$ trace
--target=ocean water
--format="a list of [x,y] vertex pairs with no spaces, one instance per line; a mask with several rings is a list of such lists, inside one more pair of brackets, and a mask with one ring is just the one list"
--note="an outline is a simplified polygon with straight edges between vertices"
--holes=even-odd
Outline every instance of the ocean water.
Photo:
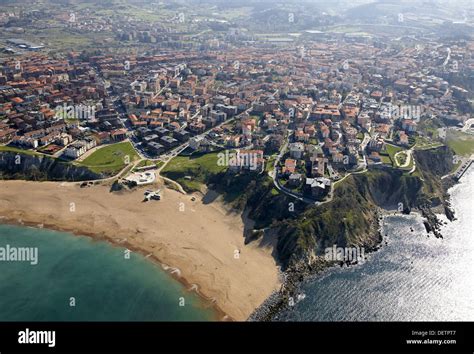
[[369,255],[365,263],[352,267],[334,268],[304,283],[300,290],[305,296],[290,309],[280,314],[276,320],[285,321],[474,321],[474,168],[471,168],[458,185],[452,188],[450,192],[457,219],[442,227],[443,239],[438,239],[433,236],[428,237],[420,217],[415,215],[405,216],[390,216],[385,218],[383,226],[385,238],[381,249]]
[[4,225],[0,225],[0,247],[38,247],[38,265],[33,265],[29,262],[0,261],[0,321],[203,321],[216,320],[216,313],[193,292],[187,291],[184,286],[170,276],[158,265],[133,252],[126,258],[124,248],[113,246],[108,243],[66,233],[34,228]]

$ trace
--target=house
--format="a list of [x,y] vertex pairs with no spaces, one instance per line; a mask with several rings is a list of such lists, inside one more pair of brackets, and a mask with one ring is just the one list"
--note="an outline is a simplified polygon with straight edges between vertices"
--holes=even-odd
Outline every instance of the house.
[[375,127],[375,132],[380,136],[384,138],[385,138],[389,135],[390,131],[390,125],[386,124],[377,124],[376,129]]
[[273,134],[274,135],[271,135],[266,144],[268,148],[272,151],[279,151],[283,143],[284,139],[285,138],[281,135],[277,135]]
[[28,148],[36,148],[40,145],[39,144],[38,140],[33,138],[22,136],[14,136],[12,140],[12,144],[13,144]]
[[192,122],[189,126],[189,130],[197,134],[202,133],[205,131],[206,127],[204,123],[200,122]]
[[319,145],[307,144],[305,147],[311,161],[319,157],[323,157],[324,155],[322,148]]
[[323,177],[318,177],[316,178],[307,178],[305,184],[305,188],[311,195],[313,197],[318,199],[323,197],[329,193],[331,185],[331,180],[327,178]]
[[265,161],[263,155],[263,150],[237,150],[237,153],[233,162],[229,167],[233,170],[236,171],[244,169],[244,170],[259,171],[257,172],[263,171]]
[[99,142],[99,144],[105,144],[110,142],[110,133],[108,132],[100,132],[96,135]]
[[309,134],[304,132],[305,131],[300,130],[296,130],[294,133],[295,140],[299,142],[305,142],[309,141]]
[[240,144],[241,136],[237,135],[233,136],[227,136],[224,138],[225,144],[226,146],[231,147],[238,147]]
[[159,137],[168,136],[170,134],[170,130],[167,129],[162,127],[157,127],[159,128],[155,128],[154,131]]
[[225,113],[227,115],[225,116],[231,117],[236,115],[238,111],[238,107],[236,106],[227,105],[217,104],[216,107],[216,109]]
[[159,140],[159,136],[155,134],[151,134],[151,135],[146,136],[142,139],[144,144],[148,146],[149,144],[153,142],[157,142]]
[[189,147],[194,150],[198,150],[200,146],[204,139],[204,137],[198,136],[199,137],[194,137],[189,140]]
[[256,128],[256,123],[254,119],[243,119],[241,123],[242,134],[247,136],[252,134],[252,132],[254,132]]
[[169,136],[164,136],[160,138],[160,143],[167,148],[171,148],[176,146],[179,144],[178,140],[175,139]]
[[322,125],[320,129],[320,133],[322,138],[324,139],[329,137],[330,133],[330,129],[325,125]]
[[296,160],[292,159],[286,159],[285,162],[284,166],[282,170],[282,174],[288,176],[294,173],[295,173],[296,167]]
[[160,154],[165,151],[165,150],[164,146],[156,142],[150,142],[147,146],[148,151],[153,154],[157,155]]
[[65,146],[69,144],[73,140],[71,135],[70,135],[66,133],[61,133],[59,137],[57,137],[55,142],[61,146]]
[[369,154],[369,159],[372,160],[372,161],[378,163],[376,162],[381,162],[381,158],[379,153],[375,151],[372,151],[370,155]]
[[7,128],[9,129],[4,129],[0,130],[0,143],[7,143],[11,140],[13,139],[13,138],[16,134],[17,130],[15,129]]
[[117,129],[110,132],[110,137],[111,135],[112,140],[117,141],[121,141],[127,138],[127,130],[123,128],[120,129]]
[[299,173],[292,173],[289,177],[289,182],[290,186],[295,187],[299,186],[302,180],[302,175]]
[[212,110],[210,113],[210,117],[214,119],[215,119],[216,122],[222,122],[226,120],[227,118],[227,113],[220,111]]
[[409,146],[409,141],[408,136],[404,131],[400,131],[399,133],[398,140],[399,144],[407,146],[408,144]]
[[63,155],[69,158],[75,159],[81,156],[87,151],[86,147],[86,143],[82,141],[77,141],[77,142],[70,144],[64,151]]
[[326,158],[318,157],[311,162],[311,176],[314,177],[323,177],[325,174],[326,169],[328,160]]
[[417,123],[413,120],[409,119],[406,119],[402,120],[402,129],[403,129],[407,132],[416,132],[417,128]]
[[185,142],[189,140],[190,138],[190,134],[188,131],[184,130],[178,130],[173,132],[173,137],[179,141],[181,142]]
[[143,137],[151,134],[152,133],[151,129],[149,129],[145,127],[138,127],[140,128],[136,129],[136,133],[139,137]]
[[304,144],[299,142],[298,143],[294,143],[290,144],[289,148],[290,152],[290,156],[295,159],[300,159],[303,157],[304,151]]
[[370,150],[375,151],[380,151],[384,149],[385,143],[382,139],[376,136],[377,137],[372,137],[370,141],[369,142],[369,146]]
[[91,137],[86,137],[82,140],[85,144],[86,148],[86,150],[89,150],[93,148],[97,145],[97,143],[95,139]]

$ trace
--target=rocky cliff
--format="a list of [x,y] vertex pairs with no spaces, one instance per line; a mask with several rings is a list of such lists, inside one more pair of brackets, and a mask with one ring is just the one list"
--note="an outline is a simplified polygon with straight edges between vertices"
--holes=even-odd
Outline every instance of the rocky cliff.
[[406,212],[416,208],[422,210],[432,207],[447,204],[446,187],[442,183],[440,177],[450,172],[453,167],[453,152],[448,148],[444,146],[439,148],[415,152],[415,157],[417,165],[417,172],[409,175],[402,171],[390,169],[370,171],[366,173],[352,175],[335,187],[333,201],[318,207],[308,207],[297,219],[284,221],[279,224],[278,255],[285,269],[302,260],[310,261],[314,255],[323,255],[325,247],[331,247],[336,244],[340,247],[353,246],[363,246],[370,249],[376,246],[381,240],[378,230],[377,212],[378,208],[388,208]]
[[[271,227],[277,230],[277,256],[285,272],[285,281],[282,289],[252,315],[250,319],[271,320],[278,311],[288,306],[289,301],[297,296],[299,283],[306,275],[317,273],[331,264],[322,257],[325,249],[334,245],[341,247],[351,247],[360,246],[369,251],[377,248],[382,239],[379,229],[379,209],[384,208],[395,208],[406,213],[415,208],[420,210],[425,218],[426,229],[439,237],[439,222],[430,208],[436,206],[445,206],[446,215],[450,217],[451,210],[447,201],[446,189],[450,182],[442,182],[440,177],[449,173],[453,167],[452,151],[444,146],[439,148],[415,152],[417,170],[411,175],[399,170],[389,169],[375,170],[360,174],[351,175],[335,187],[333,200],[320,206],[307,206],[298,216],[271,223]],[[254,217],[259,218],[258,212]],[[253,211],[263,210],[258,208]]]
[[14,152],[0,152],[0,179],[20,179],[44,181],[44,180],[59,181],[77,181],[92,180],[101,178],[102,176],[93,172],[86,168],[73,165],[67,162],[52,158],[36,155],[18,154]]

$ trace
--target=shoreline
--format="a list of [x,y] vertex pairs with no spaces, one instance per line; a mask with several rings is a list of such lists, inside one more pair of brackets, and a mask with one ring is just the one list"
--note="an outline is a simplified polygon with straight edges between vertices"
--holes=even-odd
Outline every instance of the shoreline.
[[[253,244],[245,245],[244,226],[241,214],[228,212],[219,200],[206,205],[194,195],[183,195],[161,185],[163,197],[161,201],[142,202],[145,188],[111,193],[108,186],[100,185],[84,188],[70,182],[35,182],[14,180],[0,182],[0,223],[56,230],[107,242],[114,246],[122,247],[138,253],[162,268],[165,272],[185,286],[187,291],[194,291],[202,300],[204,306],[213,307],[218,321],[246,321],[250,315],[280,284],[278,264],[271,255],[272,249]],[[70,201],[75,201],[77,210],[74,214],[69,211]],[[239,258],[235,260],[235,253],[238,249]]]
[[[325,260],[323,256],[316,256],[316,258],[310,265],[300,263],[296,265],[296,269],[289,269],[285,271],[283,275],[284,279],[281,289],[272,293],[261,306],[256,309],[249,318],[249,321],[274,321],[276,316],[290,307],[289,302],[290,297],[295,304],[299,301],[298,297],[304,294],[300,291],[304,283],[313,279],[332,269],[357,266],[358,262],[353,263],[341,261],[337,261],[330,262]],[[379,242],[375,245],[369,247],[365,246],[366,260],[368,255],[377,251],[387,244],[386,239],[388,235],[383,233],[383,225],[385,217],[401,216],[406,217],[415,215],[419,217],[424,225],[428,234],[432,233],[436,238],[443,237],[438,228],[442,225],[438,218],[438,214],[444,214],[447,218],[449,222],[456,220],[453,205],[452,207],[450,189],[462,183],[462,181],[458,181],[444,185],[445,192],[442,199],[439,204],[428,208],[422,207],[413,208],[407,213],[388,206],[379,206],[376,211],[375,224],[371,233],[379,235]]]
[[[300,291],[302,285],[307,281],[337,267],[350,267],[358,265],[358,262],[352,263],[348,261],[328,261],[322,256],[316,256],[309,264],[300,262],[285,271],[283,276],[284,280],[280,290],[276,291],[259,307],[255,310],[249,318],[249,321],[259,321],[269,322],[274,321],[277,315],[300,301],[300,297],[305,295]],[[365,259],[367,259],[367,255],[376,251],[383,247],[383,243],[384,237],[381,232],[381,221],[384,216],[383,209],[379,207],[376,212],[370,235],[378,238],[379,242],[373,246],[365,245]]]
[[[57,227],[53,224],[38,224],[34,222],[25,222],[21,220],[4,217],[0,217],[0,225],[6,225],[23,227],[27,227],[35,229],[43,229],[71,234],[73,237],[85,237],[89,239],[93,242],[106,242],[112,247],[119,247],[129,250],[142,256],[142,257],[158,266],[169,276],[184,286],[187,292],[194,292],[199,296],[206,308],[212,308],[215,313],[216,321],[234,321],[234,319],[224,312],[212,299],[207,297],[199,291],[199,287],[198,284],[190,283],[182,276],[167,270],[170,269],[177,269],[164,263],[156,256],[152,254],[147,254],[145,250],[135,246],[126,241],[122,242],[116,241],[112,238],[105,236],[101,236],[91,233],[84,233]],[[193,288],[196,284],[197,288]]]

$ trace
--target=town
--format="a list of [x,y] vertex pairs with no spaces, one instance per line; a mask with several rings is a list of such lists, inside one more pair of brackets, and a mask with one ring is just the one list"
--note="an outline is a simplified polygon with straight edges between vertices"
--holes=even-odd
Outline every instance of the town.
[[[440,43],[425,37],[423,45],[413,43],[413,37],[403,41],[363,35],[306,32],[297,42],[250,41],[247,31],[235,27],[224,35],[226,46],[217,40],[199,48],[167,45],[141,54],[110,50],[86,51],[69,51],[62,56],[46,54],[43,46],[16,39],[7,40],[20,51],[0,59],[0,141],[2,149],[46,156],[90,168],[106,178],[122,172],[138,173],[144,170],[161,169],[177,155],[226,151],[237,152],[238,161],[227,161],[229,173],[269,173],[277,190],[311,204],[331,200],[333,186],[351,174],[373,169],[398,169],[407,174],[416,173],[416,165],[412,155],[413,149],[428,149],[445,144],[451,134],[470,133],[472,104],[466,88],[449,83],[449,78],[462,72],[472,72],[474,41],[462,39]],[[125,25],[118,29],[117,40],[155,43],[158,37],[150,34],[143,22],[131,29]],[[95,27],[81,25],[80,14],[58,17],[65,27],[90,32],[116,27],[119,23],[109,20]]]

